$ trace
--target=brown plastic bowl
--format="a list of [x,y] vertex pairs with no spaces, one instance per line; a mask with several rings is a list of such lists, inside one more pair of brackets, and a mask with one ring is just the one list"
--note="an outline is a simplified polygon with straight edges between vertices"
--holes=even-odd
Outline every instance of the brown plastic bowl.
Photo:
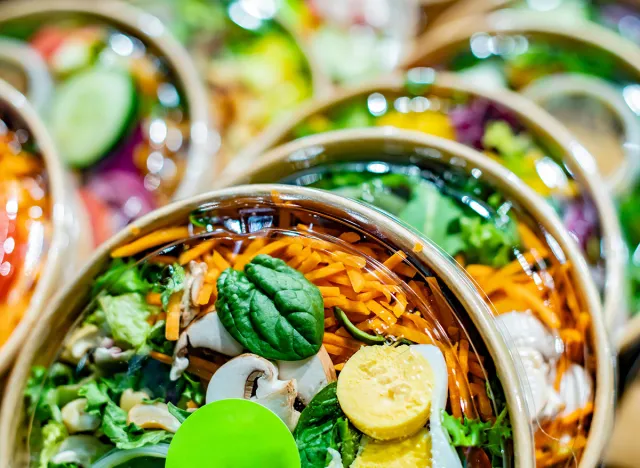
[[[88,298],[93,278],[103,270],[110,258],[110,252],[116,247],[159,228],[185,221],[191,211],[205,204],[234,200],[248,201],[270,199],[275,191],[282,202],[294,202],[298,205],[337,218],[382,240],[391,247],[405,251],[416,263],[434,272],[451,290],[471,318],[492,358],[506,395],[514,435],[517,467],[532,468],[534,456],[531,433],[514,364],[485,303],[465,274],[441,252],[399,224],[392,222],[385,215],[360,203],[325,192],[306,188],[281,185],[255,185],[237,187],[213,192],[168,205],[136,221],[100,247],[90,262],[78,275],[73,283],[57,295],[45,312],[46,321],[38,322],[32,334],[24,344],[17,363],[10,375],[0,413],[0,467],[19,467],[25,453],[24,436],[27,429],[25,423],[24,390],[32,365],[50,365],[67,332],[82,312]],[[412,252],[416,243],[425,245],[421,252]]]
[[[433,95],[450,95],[459,92],[474,97],[480,97],[499,104],[516,115],[527,131],[562,157],[562,161],[570,170],[573,176],[585,190],[587,195],[593,200],[599,215],[602,232],[605,273],[604,315],[607,327],[614,338],[618,337],[628,314],[624,285],[625,272],[627,255],[614,205],[611,196],[604,188],[599,174],[585,149],[578,144],[573,136],[551,115],[527,99],[512,91],[494,92],[486,91],[460,81],[453,73],[439,72],[427,93]],[[243,171],[250,170],[267,150],[291,140],[291,133],[294,128],[311,116],[327,112],[355,98],[366,96],[374,92],[406,92],[404,88],[405,81],[402,75],[394,75],[373,83],[339,91],[330,97],[310,102],[289,119],[271,127],[251,143],[220,176],[218,185],[225,185],[230,177],[241,177]]]
[[2,24],[8,21],[32,18],[43,18],[55,14],[78,14],[114,25],[138,38],[158,51],[169,63],[178,81],[189,110],[190,130],[190,140],[186,166],[182,179],[173,195],[174,200],[192,196],[207,189],[210,181],[210,173],[216,168],[217,160],[216,156],[219,138],[211,128],[206,92],[195,67],[187,52],[173,37],[161,22],[155,17],[128,4],[115,0],[13,0],[0,3],[0,37],[2,33]]
[[86,230],[82,232],[86,223],[86,216],[73,191],[73,186],[61,166],[55,147],[40,118],[24,96],[5,82],[0,79],[0,106],[4,112],[20,119],[38,148],[38,152],[43,161],[48,180],[49,195],[51,200],[50,222],[52,235],[46,253],[46,257],[40,278],[37,283],[28,308],[21,321],[5,344],[0,347],[0,377],[9,369],[30,331],[36,323],[42,320],[42,313],[47,301],[59,287],[61,281],[69,277],[69,272],[77,268],[88,255],[91,245],[91,238],[86,235]]
[[[498,189],[543,227],[555,240],[571,266],[572,273],[583,301],[593,321],[592,334],[593,351],[596,356],[596,382],[593,418],[585,451],[582,457],[580,467],[596,467],[603,453],[612,427],[615,395],[614,376],[614,359],[603,318],[599,297],[582,254],[554,211],[543,199],[505,168],[481,154],[459,143],[413,131],[406,131],[387,127],[374,129],[337,131],[304,138],[274,149],[258,161],[250,172],[228,181],[229,185],[249,183],[263,183],[279,181],[300,171],[327,163],[365,161],[370,160],[372,154],[386,153],[396,158],[398,163],[408,163],[437,158],[439,162],[452,165],[461,170],[479,169],[486,180]],[[393,222],[388,218],[386,223]]]

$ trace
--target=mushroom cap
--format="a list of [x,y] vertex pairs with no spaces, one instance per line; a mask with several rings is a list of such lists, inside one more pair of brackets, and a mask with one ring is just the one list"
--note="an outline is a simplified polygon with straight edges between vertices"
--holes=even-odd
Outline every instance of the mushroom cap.
[[245,392],[247,383],[251,376],[260,373],[261,377],[263,383],[269,382],[277,380],[278,371],[274,364],[267,360],[254,354],[246,353],[232,359],[217,370],[210,381],[208,386],[206,398],[207,403],[224,399],[233,398],[245,398]]
[[144,429],[162,429],[174,433],[180,428],[180,422],[168,411],[168,407],[165,403],[157,402],[152,404],[140,403],[132,407],[129,411],[127,417],[127,423],[134,423],[138,426]]

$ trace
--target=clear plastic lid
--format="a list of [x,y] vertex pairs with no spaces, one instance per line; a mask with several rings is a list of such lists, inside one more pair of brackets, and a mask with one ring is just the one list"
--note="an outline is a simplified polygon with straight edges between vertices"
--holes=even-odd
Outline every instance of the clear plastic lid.
[[[191,69],[168,55],[144,33],[118,19],[118,13],[142,28],[156,19],[135,22],[142,12],[117,8],[111,16],[85,7],[83,2],[56,6],[32,3],[27,6],[19,2],[5,6],[0,17],[0,63],[21,64],[3,57],[2,50],[9,52],[9,47],[22,49],[21,57],[29,62],[21,65],[27,77],[25,93],[31,97],[38,95],[35,104],[46,122],[63,163],[72,170],[80,191],[80,195],[90,218],[95,244],[100,244],[132,220],[171,200],[185,179],[192,149],[192,130],[202,112],[190,108],[189,92],[185,91],[185,77]],[[163,39],[162,34],[154,34],[159,44]],[[195,193],[189,187],[188,194]]]
[[480,310],[465,309],[459,299],[468,280],[455,267],[443,279],[423,260],[441,256],[429,243],[416,242],[411,249],[398,250],[394,244],[417,238],[393,223],[378,231],[361,208],[346,208],[348,201],[319,192],[284,187],[268,196],[231,196],[201,205],[191,212],[167,211],[116,246],[88,269],[96,276],[82,278],[55,307],[57,330],[73,321],[64,338],[52,331],[39,357],[54,354],[55,362],[47,368],[34,366],[25,392],[32,422],[29,440],[33,458],[50,463],[75,463],[85,467],[101,458],[95,466],[116,466],[131,458],[152,458],[162,467],[167,445],[186,417],[205,404],[228,398],[248,398],[273,410],[294,434],[304,467],[327,466],[335,459],[343,466],[385,466],[392,461],[404,460],[404,466],[514,466],[514,450],[523,466],[530,466],[532,454],[514,447],[511,422],[522,418],[517,406],[508,414],[506,404],[520,393],[516,381],[500,382],[497,369],[478,328]]
[[53,203],[49,189],[49,182],[44,160],[42,159],[37,145],[24,121],[8,109],[5,102],[0,103],[0,132],[0,351],[18,325],[29,307],[31,297],[43,270],[52,234],[51,220]]
[[491,308],[519,370],[524,389],[527,411],[535,430],[536,459],[539,466],[559,466],[580,461],[586,449],[590,459],[598,459],[605,435],[601,429],[606,423],[592,424],[592,418],[610,418],[613,373],[597,295],[576,247],[556,216],[541,199],[505,171],[476,153],[453,143],[408,132],[399,132],[382,136],[378,132],[361,130],[307,138],[281,147],[268,154],[254,171],[232,183],[264,183],[277,178],[288,183],[319,188],[374,204],[442,248],[466,270]]
[[265,149],[299,138],[324,132],[349,128],[392,127],[418,131],[459,142],[480,151],[507,168],[548,201],[561,218],[565,226],[577,240],[591,268],[593,277],[604,298],[606,321],[617,331],[627,315],[622,285],[627,255],[620,249],[621,235],[612,200],[601,188],[600,179],[581,167],[581,163],[589,157],[570,135],[542,110],[517,96],[485,91],[462,83],[451,74],[424,68],[409,70],[405,77],[397,77],[362,87],[316,103],[264,138],[231,170],[249,170]]
[[[188,50],[208,88],[207,102],[221,137],[221,165],[227,165],[238,151],[271,122],[281,117],[312,95],[323,83],[323,78],[317,75],[314,63],[309,59],[294,27],[287,28],[288,18],[280,14],[278,1],[253,2],[234,0],[213,1],[201,0],[135,0],[133,3],[158,16],[177,38]],[[290,14],[292,22],[310,21],[304,2],[292,1]]]

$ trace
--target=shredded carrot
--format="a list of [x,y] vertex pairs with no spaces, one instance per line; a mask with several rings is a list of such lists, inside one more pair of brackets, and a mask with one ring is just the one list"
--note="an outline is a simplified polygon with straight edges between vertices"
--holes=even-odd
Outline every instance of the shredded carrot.
[[388,268],[388,269],[393,271],[395,267],[399,265],[407,258],[405,253],[401,251],[397,251],[392,255],[388,258],[388,259],[384,261],[383,265]]
[[117,258],[133,256],[148,249],[179,240],[187,238],[189,235],[189,231],[187,227],[175,227],[173,228],[169,228],[157,230],[130,243],[114,249],[111,253],[111,257]]
[[214,250],[213,253],[213,257],[212,259],[213,263],[217,269],[221,271],[221,272],[227,269],[231,266],[228,261],[223,258],[221,254],[218,251]]
[[340,239],[348,243],[354,243],[359,242],[361,238],[357,233],[353,232],[345,232],[339,236]]
[[166,331],[165,336],[168,341],[177,341],[179,337],[180,327],[180,317],[181,297],[181,293],[179,292],[171,295],[167,309]]
[[331,297],[338,297],[340,294],[340,288],[335,286],[319,286],[318,288],[324,298]]
[[162,305],[161,298],[161,294],[159,293],[155,293],[151,292],[146,295],[146,302],[151,305],[155,305],[158,306]]
[[209,303],[215,286],[211,283],[205,283],[200,290],[197,299],[197,305],[203,305]]
[[356,340],[343,337],[329,332],[325,332],[323,339],[323,343],[331,344],[336,346],[340,346],[344,348],[357,350],[362,347],[362,343]]
[[347,276],[348,276],[352,286],[355,293],[360,293],[364,288],[366,283],[364,278],[362,274],[358,270],[351,268],[347,268]]
[[314,271],[305,275],[308,280],[312,281],[329,277],[338,273],[345,270],[344,264],[340,262],[335,263]]
[[182,265],[188,264],[190,261],[195,260],[207,252],[211,251],[215,244],[215,240],[207,240],[187,250],[180,254],[178,262]]

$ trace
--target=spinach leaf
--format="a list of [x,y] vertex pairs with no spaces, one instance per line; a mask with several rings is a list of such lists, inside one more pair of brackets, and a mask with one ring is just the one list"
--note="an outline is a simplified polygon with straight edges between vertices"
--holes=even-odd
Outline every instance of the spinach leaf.
[[219,296],[216,304],[216,308],[223,325],[236,340],[253,353],[268,359],[293,361],[301,360],[314,355],[319,351],[324,333],[324,305],[322,296],[318,288],[307,280],[302,273],[288,266],[283,260],[264,255],[257,255],[245,268],[243,273],[229,268],[220,275],[217,284]]
[[111,263],[107,271],[101,275],[96,279],[92,288],[92,297],[103,291],[112,295],[117,295],[136,292],[141,293],[148,293],[151,289],[151,284],[144,279],[139,268],[134,260],[126,262],[122,259],[114,259]]
[[328,385],[319,392],[302,412],[299,421],[293,434],[300,454],[302,468],[325,468],[331,458],[327,449],[332,448],[340,452],[344,468],[348,467],[355,458],[359,447],[360,433],[350,425],[340,407],[336,394],[337,382]]
[[124,295],[114,296],[106,295],[99,298],[98,301],[100,310],[103,312],[113,337],[117,342],[126,343],[135,348],[138,348],[145,344],[148,335],[151,329],[150,325],[146,320],[149,315],[154,311],[154,307],[148,305],[143,295],[138,293],[129,293]]

